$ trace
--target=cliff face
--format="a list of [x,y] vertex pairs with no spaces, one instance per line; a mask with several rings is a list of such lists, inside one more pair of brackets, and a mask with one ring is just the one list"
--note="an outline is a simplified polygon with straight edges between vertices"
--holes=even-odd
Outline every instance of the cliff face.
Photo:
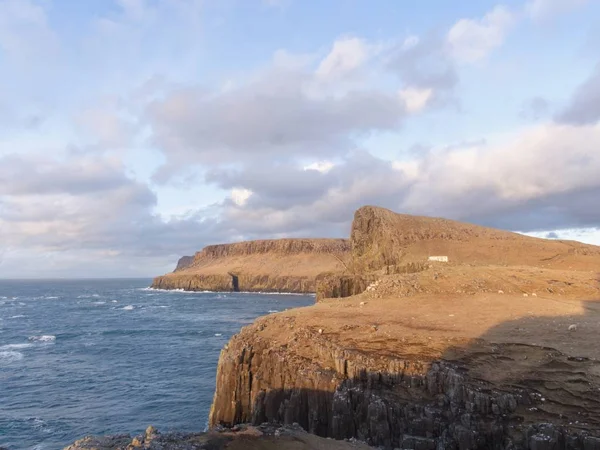
[[182,258],[175,272],[155,278],[151,287],[163,289],[179,289],[199,291],[205,290],[218,291],[279,292],[310,293],[316,292],[316,278],[321,272],[338,273],[344,270],[343,261],[349,253],[350,245],[348,240],[340,239],[282,239],[272,240],[252,241],[208,246],[196,254],[191,262]]
[[[323,273],[316,278],[319,303],[307,308],[271,315],[242,330],[222,351],[217,372],[217,386],[210,418],[210,425],[250,422],[298,423],[309,432],[338,439],[353,437],[387,448],[420,449],[512,449],[600,449],[600,347],[595,343],[600,332],[600,248],[567,241],[549,241],[442,219],[404,216],[380,208],[366,207],[357,211],[352,228],[351,252],[344,264],[344,272]],[[428,261],[429,256],[448,256],[449,262]]]
[[348,240],[344,239],[279,239],[275,240],[264,240],[250,241],[228,244],[211,245],[206,247],[195,255],[195,264],[201,264],[204,260],[212,258],[222,258],[234,256],[245,256],[261,254],[268,254],[285,256],[303,254],[321,254],[344,253],[350,250],[350,244]]
[[194,256],[182,256],[178,261],[175,271],[180,271],[185,269],[189,267],[193,264],[194,260]]
[[[600,449],[600,406],[596,393],[600,386],[600,364],[585,357],[574,358],[556,349],[522,343],[492,343],[485,339],[470,339],[453,333],[449,338],[443,327],[416,334],[400,324],[404,319],[389,325],[345,317],[338,324],[323,317],[340,315],[338,307],[326,312],[327,305],[320,305],[320,312],[285,313],[262,319],[233,338],[221,354],[217,376],[217,388],[210,416],[210,425],[273,422],[284,424],[298,423],[310,433],[340,439],[355,437],[370,444],[387,448],[426,449]],[[392,329],[403,328],[401,335],[394,335]],[[388,305],[378,313],[390,315]],[[354,311],[359,317],[367,306]]]
[[394,267],[427,261],[429,256],[448,255],[450,263],[480,265],[524,265],[555,268],[570,268],[584,270],[595,270],[600,259],[600,247],[591,246],[572,241],[554,241],[535,238],[509,232],[445,219],[398,214],[383,208],[365,206],[356,211],[351,232],[352,257],[360,272],[377,271],[394,271]]
[[[347,257],[345,273],[320,275],[317,285],[317,299],[345,297],[363,292],[369,284],[383,276],[419,273],[433,267],[429,257],[447,257],[450,267],[460,266],[462,271],[470,271],[475,266],[481,275],[492,270],[503,272],[505,267],[520,266],[536,267],[545,270],[572,270],[587,271],[596,270],[600,263],[600,247],[569,241],[554,241],[530,237],[519,234],[445,219],[398,214],[383,208],[365,206],[356,211],[352,225],[350,241],[351,251]],[[449,292],[460,291],[457,282]],[[434,262],[440,271],[444,272],[439,262]]]
[[[212,274],[205,275],[201,274],[178,273],[177,276],[167,275],[154,278],[152,286],[153,288],[170,290],[179,289],[190,291],[230,291],[253,292],[268,292],[273,293],[277,292],[296,293],[314,293],[316,289],[314,277],[309,277],[256,275],[246,273],[241,271],[236,275],[228,274],[224,275]],[[233,280],[237,280],[237,289],[235,284]]]

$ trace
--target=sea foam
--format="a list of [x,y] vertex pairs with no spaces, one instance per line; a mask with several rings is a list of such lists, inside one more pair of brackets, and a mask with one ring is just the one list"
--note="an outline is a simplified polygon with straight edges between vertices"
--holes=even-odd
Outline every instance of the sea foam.
[[34,342],[53,342],[56,340],[56,336],[52,335],[41,335],[37,336],[30,336],[27,340]]
[[20,343],[18,344],[8,344],[0,346],[0,351],[16,350],[31,347],[34,345],[30,343]]
[[15,351],[0,351],[0,363],[5,363],[3,362],[9,363],[15,361],[17,361],[23,359],[24,355],[22,353]]

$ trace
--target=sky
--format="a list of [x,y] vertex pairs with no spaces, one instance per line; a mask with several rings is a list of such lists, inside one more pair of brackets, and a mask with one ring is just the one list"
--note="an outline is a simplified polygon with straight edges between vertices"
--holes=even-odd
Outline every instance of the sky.
[[290,237],[348,237],[354,210],[366,204],[384,206],[397,212],[449,218],[554,239],[573,239],[600,245],[600,28],[600,0],[415,1],[369,0],[0,0],[0,278],[113,277],[153,276],[172,270],[180,255],[190,255],[209,244],[250,239]]

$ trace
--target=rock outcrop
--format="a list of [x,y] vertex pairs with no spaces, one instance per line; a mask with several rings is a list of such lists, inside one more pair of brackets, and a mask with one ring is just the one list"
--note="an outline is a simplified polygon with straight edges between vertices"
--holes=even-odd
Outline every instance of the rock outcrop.
[[600,255],[600,248],[573,241],[547,240],[530,237],[515,233],[445,219],[398,214],[383,208],[366,206],[356,210],[351,232],[352,254],[356,270],[362,273],[374,271],[393,272],[395,266],[404,266],[410,263],[422,263],[427,261],[429,256],[440,255],[448,256],[450,262],[457,264],[483,265],[528,266],[555,268],[563,268],[568,266],[573,269],[586,270],[596,270]]
[[[310,307],[270,315],[241,330],[221,352],[217,374],[217,386],[210,416],[211,426],[269,422],[287,424],[296,422],[311,433],[336,439],[355,438],[389,449],[557,449],[600,450],[600,347],[594,344],[600,331],[600,248],[568,241],[549,241],[447,220],[399,215],[380,208],[364,207],[357,211],[352,229],[352,255],[344,264],[345,273],[325,273],[318,277],[317,291],[320,302]],[[432,256],[448,256],[449,262],[427,260]]]
[[176,267],[175,272],[183,270],[189,267],[193,264],[194,260],[194,256],[184,256],[179,259]]
[[600,247],[588,245],[573,241],[547,240],[530,237],[519,234],[445,219],[398,214],[384,208],[365,206],[356,211],[351,230],[351,251],[346,260],[344,273],[322,274],[317,285],[317,299],[343,297],[363,292],[370,283],[382,276],[418,273],[439,262],[430,261],[430,257],[443,256],[452,266],[459,265],[474,267],[504,267],[521,266],[536,267],[546,270],[570,268],[581,271],[596,270],[600,261]]
[[216,291],[281,292],[304,293],[316,293],[316,277],[322,273],[340,273],[345,270],[344,261],[349,254],[350,246],[348,239],[281,239],[272,240],[252,241],[208,246],[194,256],[193,261],[181,259],[175,272],[155,278],[151,287],[163,289],[180,289],[196,291],[210,290]]
[[[297,423],[310,432],[320,436],[338,439],[356,438],[384,448],[427,449],[600,449],[600,404],[597,393],[600,389],[600,363],[585,356],[573,357],[556,349],[520,343],[492,343],[484,339],[468,339],[429,330],[427,336],[406,333],[404,341],[385,332],[384,326],[345,320],[339,327],[315,317],[324,317],[328,312],[323,310],[312,316],[313,327],[296,314],[284,314],[260,320],[232,339],[221,355],[217,376],[217,388],[210,418],[210,425],[271,422],[283,424]],[[338,342],[338,336],[345,333],[350,341]]]
[[129,435],[124,435],[97,437],[92,436],[84,438],[65,448],[65,450],[134,450],[138,449],[153,450],[296,450],[367,450],[371,447],[357,441],[339,442],[334,442],[308,434],[298,426],[281,426],[265,424],[257,427],[243,425],[231,430],[220,429],[202,433],[161,433],[152,427],[148,427],[145,434],[133,437]]

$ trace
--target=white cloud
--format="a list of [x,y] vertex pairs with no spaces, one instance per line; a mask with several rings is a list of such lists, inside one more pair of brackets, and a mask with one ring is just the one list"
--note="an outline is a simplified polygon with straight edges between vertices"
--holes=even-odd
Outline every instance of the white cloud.
[[600,154],[597,143],[600,139],[600,126],[573,126],[546,124],[531,127],[505,138],[494,146],[481,141],[458,146],[452,145],[414,154],[412,159],[400,161],[387,161],[362,153],[349,157],[318,178],[303,178],[293,172],[286,172],[257,184],[255,180],[264,178],[250,169],[241,176],[229,176],[231,181],[256,188],[251,204],[240,207],[235,205],[224,212],[224,217],[255,233],[298,233],[309,229],[314,236],[332,229],[346,230],[355,208],[372,203],[410,214],[440,216],[504,228],[524,230],[552,230],[577,227],[596,227],[600,222],[600,210],[590,207],[600,196]]
[[355,37],[349,37],[336,40],[329,54],[320,63],[316,71],[317,76],[329,79],[337,79],[342,78],[351,74],[361,67],[369,58],[371,50],[368,44],[362,39]]
[[581,7],[589,3],[589,0],[531,0],[526,5],[526,11],[534,20],[541,20],[550,18],[570,11],[579,7]]
[[473,63],[485,58],[490,52],[502,44],[508,31],[515,21],[515,16],[505,6],[496,6],[492,11],[488,13],[481,19],[462,19],[455,23],[448,33],[447,38],[451,53],[456,60],[463,62]]
[[427,106],[429,102],[432,98],[434,93],[432,88],[425,88],[421,89],[417,88],[407,88],[399,92],[401,99],[405,102],[408,113],[414,114],[422,111]]
[[330,171],[334,166],[333,162],[327,161],[318,161],[303,167],[304,170],[313,170],[317,171],[321,173],[326,173]]
[[573,240],[594,245],[600,246],[600,228],[583,228],[579,229],[575,229],[553,230],[555,231],[548,230],[540,232],[523,233],[534,237],[550,239]]
[[237,188],[233,188],[231,191],[231,198],[234,203],[239,206],[244,206],[253,193],[250,189]]
[[241,162],[263,158],[267,161],[282,157],[287,160],[321,157],[325,154],[330,158],[351,148],[356,136],[380,130],[397,130],[406,115],[405,105],[394,92],[367,85],[346,89],[336,85],[333,92],[324,88],[314,74],[301,70],[286,70],[275,66],[227,90],[214,91],[198,86],[180,86],[147,105],[146,118],[152,130],[152,140],[165,154],[167,163],[157,177],[157,181],[167,181],[183,168],[189,168],[191,164],[220,165],[235,161]]

